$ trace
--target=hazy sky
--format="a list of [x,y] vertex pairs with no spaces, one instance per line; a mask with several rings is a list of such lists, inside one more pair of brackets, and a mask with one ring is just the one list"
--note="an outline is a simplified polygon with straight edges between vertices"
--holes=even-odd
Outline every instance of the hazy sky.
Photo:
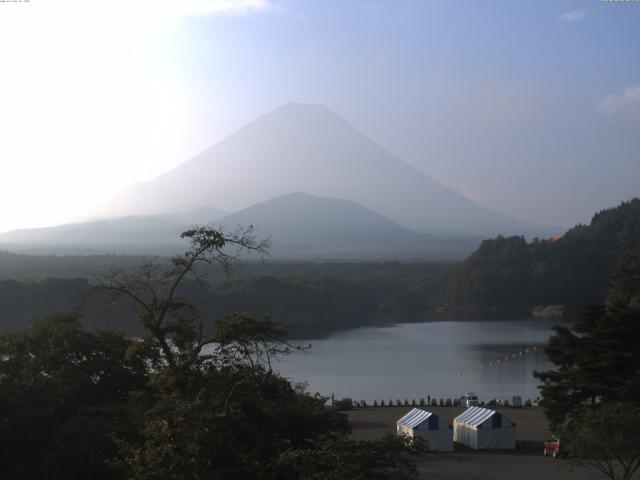
[[290,100],[326,104],[396,155],[479,203],[541,225],[567,225],[588,221],[593,211],[640,194],[640,2],[575,1],[279,0],[32,0],[20,2],[0,2],[0,179],[0,231],[17,227],[53,224],[79,217],[108,192],[138,180],[147,180],[184,161],[252,119]]

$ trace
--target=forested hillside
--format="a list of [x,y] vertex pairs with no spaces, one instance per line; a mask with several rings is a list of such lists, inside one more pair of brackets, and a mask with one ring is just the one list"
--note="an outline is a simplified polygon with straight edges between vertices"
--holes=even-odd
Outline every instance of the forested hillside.
[[[445,263],[351,263],[327,262],[305,263],[250,262],[236,265],[229,276],[212,268],[205,268],[202,272],[210,282],[206,286],[186,281],[180,295],[196,305],[206,318],[217,319],[240,310],[255,315],[271,315],[274,320],[287,325],[298,338],[322,336],[334,331],[361,326],[399,322],[436,320],[453,318],[464,319],[529,316],[535,305],[566,305],[569,311],[576,311],[584,305],[601,302],[607,285],[607,277],[625,252],[640,248],[640,200],[634,199],[615,208],[597,212],[589,225],[578,225],[560,238],[528,242],[522,237],[500,237],[485,241],[463,264]],[[129,256],[28,256],[0,252],[0,331],[15,331],[54,311],[72,311],[81,313],[83,325],[92,330],[108,327],[134,335],[138,333],[133,308],[125,303],[114,306],[109,298],[90,294],[94,283],[113,269],[128,269],[151,260],[161,265],[169,259]]]
[[607,284],[608,275],[626,252],[640,248],[640,199],[635,198],[616,207],[597,212],[589,225],[577,225],[560,238],[528,242],[522,237],[498,237],[484,242],[460,267],[453,283],[450,296],[454,305],[473,305],[477,307],[494,309],[503,307],[530,308],[535,305],[563,304],[576,307],[602,301]]

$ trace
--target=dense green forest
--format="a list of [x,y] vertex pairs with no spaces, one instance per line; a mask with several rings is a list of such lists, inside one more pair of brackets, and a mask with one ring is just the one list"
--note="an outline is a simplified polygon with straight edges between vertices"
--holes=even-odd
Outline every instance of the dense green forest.
[[37,255],[19,254],[6,251],[0,251],[0,280],[15,280],[38,281],[50,278],[62,279],[77,278],[92,278],[103,274],[114,268],[126,268],[134,266],[145,260],[147,257],[130,255]]
[[[181,295],[198,307],[206,318],[215,319],[240,311],[258,315],[270,314],[274,321],[287,325],[295,337],[318,337],[334,331],[360,326],[393,322],[424,320],[437,310],[446,294],[446,287],[454,268],[453,264],[351,263],[278,264],[274,263],[249,263],[236,266],[228,276],[212,269],[205,269],[207,284],[193,280],[181,284]],[[73,272],[78,273],[84,269],[92,272],[91,278],[46,278],[39,280],[0,280],[1,331],[14,331],[53,311],[75,312],[81,314],[83,325],[90,330],[109,328],[135,335],[139,333],[133,305],[125,300],[115,302],[94,288],[97,281],[109,273],[108,263],[99,257],[89,257],[86,266],[76,257],[72,257]],[[42,268],[33,260],[39,257],[26,257],[4,254],[15,265],[24,260],[33,278],[39,279],[41,273],[56,268],[57,257],[44,256]],[[113,257],[122,269],[144,263],[145,258]]]
[[526,241],[523,237],[498,237],[484,242],[460,267],[451,286],[450,302],[459,307],[467,305],[490,311],[498,310],[527,312],[536,305],[564,304],[571,308],[602,301],[607,285],[607,277],[626,252],[640,248],[640,199],[636,198],[619,206],[596,213],[589,225],[579,225],[571,229],[562,237],[555,239]]

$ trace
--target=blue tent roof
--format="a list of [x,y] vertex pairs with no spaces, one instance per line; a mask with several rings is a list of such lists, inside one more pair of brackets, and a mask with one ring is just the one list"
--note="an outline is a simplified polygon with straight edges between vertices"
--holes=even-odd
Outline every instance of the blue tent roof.
[[[473,426],[478,426],[485,422],[489,418],[495,415],[501,417],[501,415],[496,411],[480,407],[468,407],[465,411],[454,419],[454,422],[458,422]],[[495,427],[502,426],[501,423],[503,422],[493,422]]]
[[398,420],[397,423],[412,428],[416,428],[420,425],[426,421],[429,421],[429,429],[432,429],[432,425],[436,426],[433,429],[437,429],[438,425],[437,416],[431,412],[429,412],[416,408],[414,408]]

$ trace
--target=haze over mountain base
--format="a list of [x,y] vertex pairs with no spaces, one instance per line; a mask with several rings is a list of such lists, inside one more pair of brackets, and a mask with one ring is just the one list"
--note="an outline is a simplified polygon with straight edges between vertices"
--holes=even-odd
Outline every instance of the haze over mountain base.
[[189,161],[149,182],[136,184],[116,194],[100,213],[114,215],[130,215],[179,213],[204,206],[209,206],[232,212],[293,192],[301,192],[321,197],[340,198],[355,202],[406,228],[421,232],[458,235],[489,236],[503,234],[546,235],[544,229],[483,207],[437,182],[427,175],[394,156],[343,119],[332,110],[322,105],[289,103],[255,120]]

